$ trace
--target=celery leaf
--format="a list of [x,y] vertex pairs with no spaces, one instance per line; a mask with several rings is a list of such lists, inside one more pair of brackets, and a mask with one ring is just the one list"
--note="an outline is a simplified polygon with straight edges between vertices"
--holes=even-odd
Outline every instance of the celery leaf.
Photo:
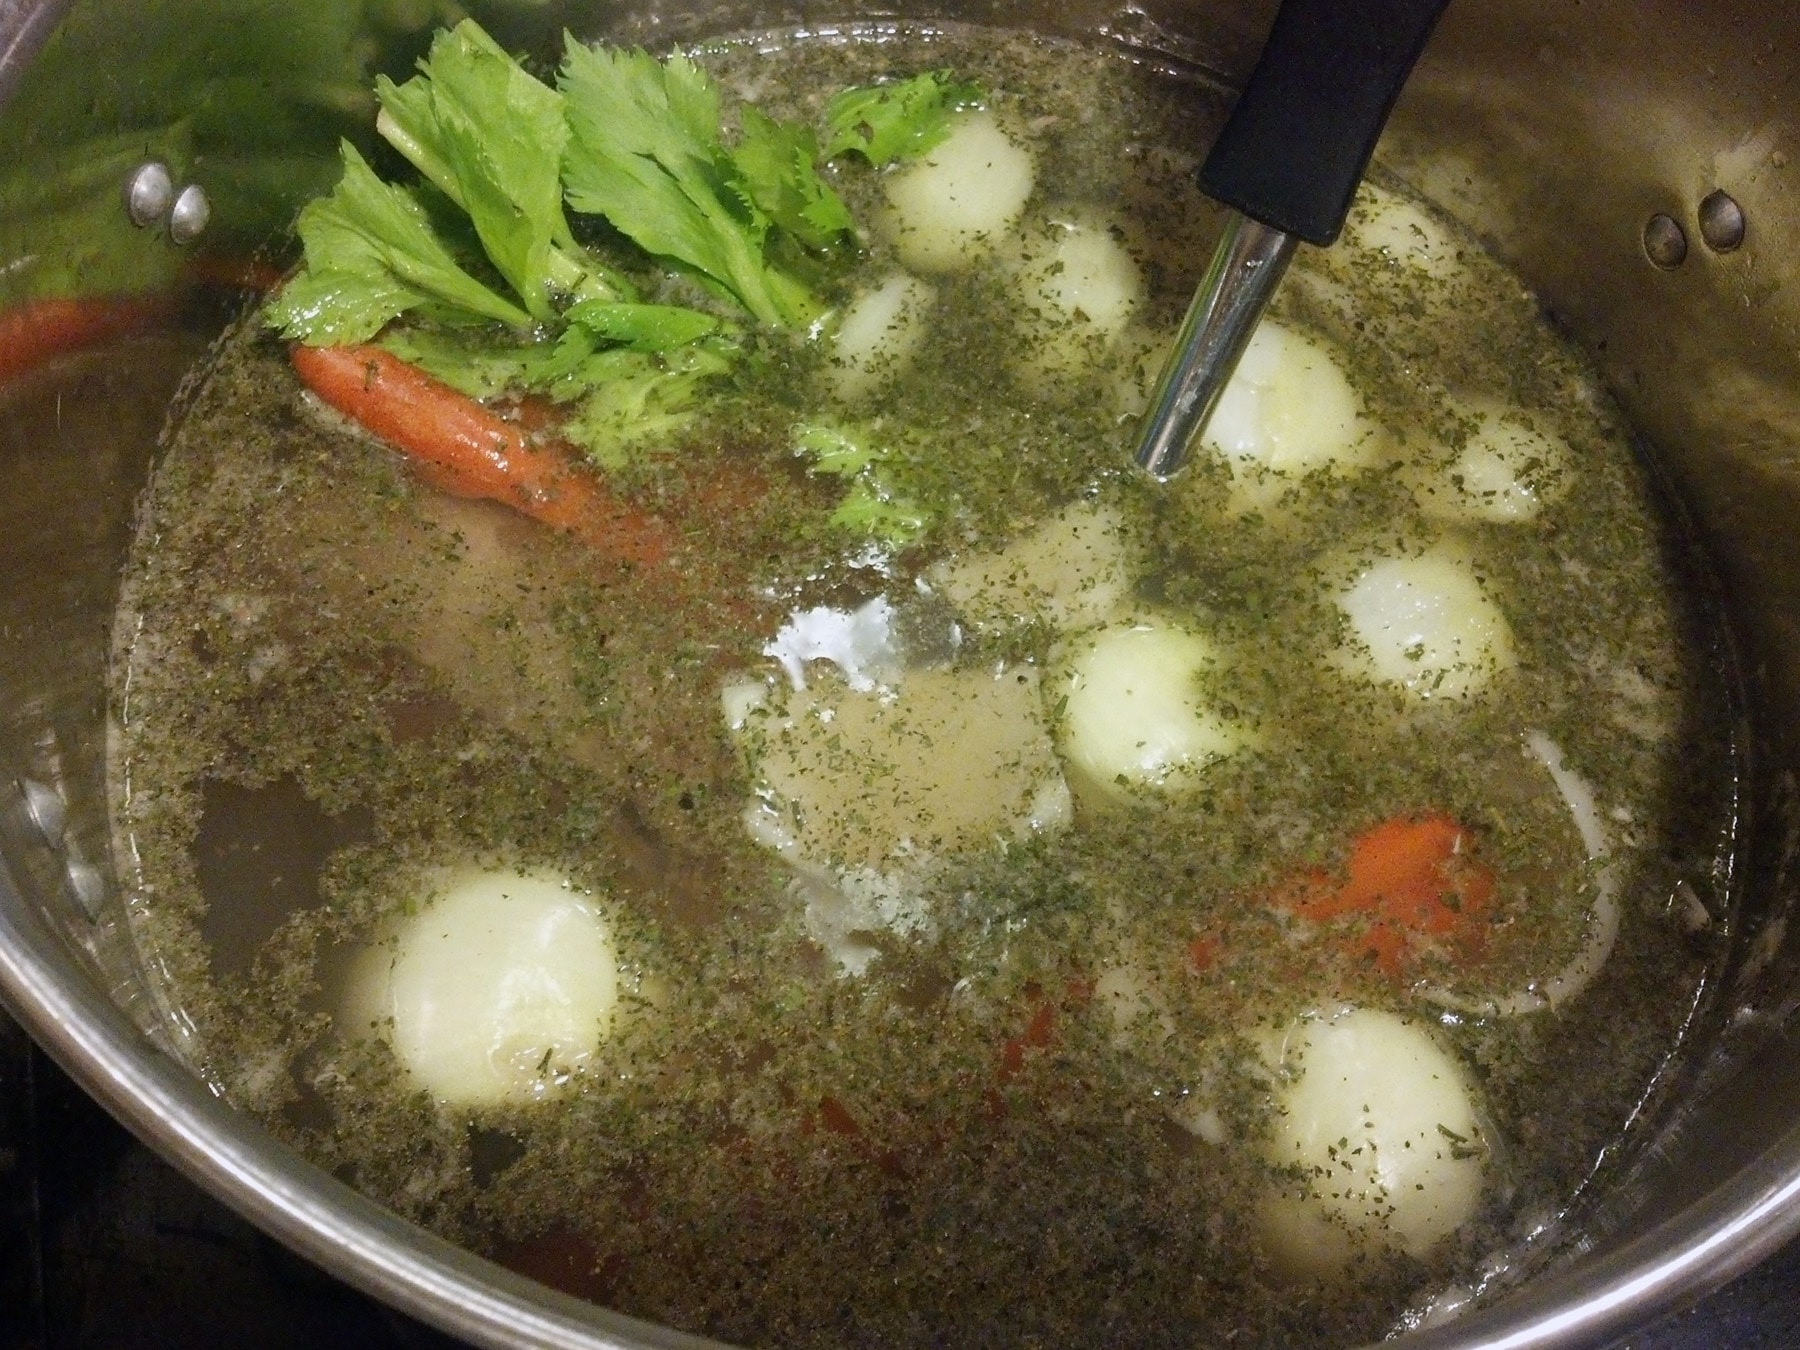
[[352,144],[341,145],[345,172],[332,193],[305,206],[296,227],[306,252],[306,267],[286,284],[267,310],[267,320],[287,337],[319,345],[364,341],[402,313],[436,305],[515,327],[529,326],[532,316],[467,273],[433,229],[427,214],[411,193],[380,181]]
[[672,440],[688,428],[703,382],[730,369],[731,353],[704,342],[686,346],[662,357],[619,347],[596,353],[584,367],[591,380],[591,391],[581,402],[563,430],[594,464],[605,470],[617,470],[649,449],[648,442]]
[[[679,52],[661,62],[644,52],[589,48],[570,37],[558,84],[568,102],[571,137],[563,171],[567,200],[576,211],[600,215],[650,253],[686,268],[734,298],[761,323],[786,328],[805,327],[822,309],[805,284],[768,260],[765,253],[772,226],[789,231],[804,245],[815,248],[842,229],[849,216],[811,165],[807,139],[748,117],[742,163],[724,146],[718,90],[702,70]],[[809,154],[804,177],[794,168],[802,152]]]
[[931,524],[930,512],[895,488],[885,467],[893,455],[892,449],[876,438],[873,427],[848,428],[832,422],[801,423],[792,430],[795,451],[810,460],[812,470],[846,480],[849,488],[830,518],[832,526],[895,547],[906,547],[922,536]]
[[570,325],[558,338],[521,342],[478,331],[409,326],[391,328],[380,337],[382,347],[476,400],[537,394],[571,409],[560,433],[599,467],[616,471],[641,453],[649,442],[670,439],[685,429],[697,409],[705,382],[732,369],[738,353],[732,338],[721,333],[716,318],[669,306],[595,304],[572,308]]
[[684,307],[649,304],[606,303],[594,301],[572,306],[566,316],[571,323],[584,327],[596,337],[645,353],[664,352],[694,342],[720,329],[722,323],[717,317]]
[[561,162],[569,133],[561,95],[529,74],[472,20],[438,34],[416,77],[400,86],[384,78],[376,86],[383,112],[377,128],[435,185],[468,214],[489,258],[538,321],[553,317],[557,297],[570,293],[596,299],[630,299],[630,287],[577,247],[562,208]]
[[904,547],[916,541],[924,532],[928,523],[925,512],[909,499],[889,493],[875,482],[857,480],[829,518],[831,524],[846,531],[897,547]]
[[945,139],[955,112],[983,104],[986,95],[977,83],[956,80],[950,71],[939,69],[900,82],[845,90],[831,97],[825,109],[829,134],[824,148],[827,160],[854,151],[879,168],[898,159],[923,155]]
[[843,202],[818,174],[819,145],[812,129],[800,124],[775,121],[752,106],[745,106],[740,116],[742,139],[731,155],[751,202],[776,226],[787,231],[810,250],[822,251],[855,234],[854,222]]

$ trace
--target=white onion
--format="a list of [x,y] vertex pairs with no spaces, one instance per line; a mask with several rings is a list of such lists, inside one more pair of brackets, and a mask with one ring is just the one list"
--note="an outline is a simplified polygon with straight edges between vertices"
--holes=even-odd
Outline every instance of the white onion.
[[1474,426],[1453,464],[1417,484],[1416,493],[1424,512],[1441,519],[1517,524],[1533,519],[1545,505],[1558,499],[1567,490],[1571,453],[1565,444],[1530,425],[1522,412],[1491,401],[1479,401],[1463,410]]
[[1045,237],[1027,242],[1017,274],[1022,332],[1015,364],[1022,378],[1040,394],[1049,396],[1080,388],[1067,382],[1098,364],[1113,348],[1143,300],[1144,283],[1135,260],[1109,228],[1072,220],[1050,221]]
[[1046,242],[1028,250],[1019,279],[1024,303],[1056,320],[1076,324],[1086,331],[1110,338],[1119,334],[1143,299],[1144,283],[1136,262],[1109,227],[1072,220],[1051,221]]
[[1223,717],[1206,703],[1197,681],[1202,672],[1215,665],[1219,657],[1211,641],[1196,632],[1166,622],[1146,620],[1113,624],[1075,639],[1052,693],[1064,703],[1058,737],[1067,762],[1093,787],[1115,794],[1142,787],[1176,789],[1189,773],[1243,748],[1251,739],[1248,729]]
[[907,372],[927,335],[926,320],[936,293],[928,283],[904,273],[895,273],[851,301],[843,312],[834,335],[829,378],[834,392],[847,402],[867,396]]
[[1234,477],[1235,497],[1241,507],[1271,505],[1292,481],[1309,473],[1328,469],[1341,473],[1367,466],[1378,444],[1377,428],[1361,414],[1359,401],[1340,365],[1321,343],[1267,318],[1259,326],[1216,407],[1203,439],[1205,446],[1226,458]]
[[1353,245],[1382,255],[1397,264],[1439,279],[1453,278],[1463,270],[1454,239],[1434,218],[1409,200],[1367,182],[1358,190],[1358,200],[1346,223],[1345,234]]
[[618,968],[609,926],[598,905],[554,875],[483,871],[456,877],[443,896],[398,924],[390,943],[373,948],[357,967],[347,1001],[351,1023],[375,1027],[413,1078],[440,1100],[463,1106],[544,1095],[584,1067],[610,1026],[618,1004]]
[[1344,663],[1377,680],[1398,686],[1422,700],[1468,698],[1517,662],[1509,623],[1466,564],[1446,552],[1432,551],[1412,557],[1381,559],[1364,570],[1337,598],[1358,646]]

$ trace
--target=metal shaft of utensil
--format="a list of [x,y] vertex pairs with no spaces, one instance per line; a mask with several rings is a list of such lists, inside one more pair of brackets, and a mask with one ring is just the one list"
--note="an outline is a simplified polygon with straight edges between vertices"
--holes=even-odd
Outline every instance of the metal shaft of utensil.
[[1167,480],[1183,466],[1191,446],[1205,428],[1296,248],[1296,237],[1263,224],[1234,210],[1179,332],[1176,343],[1162,371],[1141,422],[1134,454],[1135,462],[1159,480]]

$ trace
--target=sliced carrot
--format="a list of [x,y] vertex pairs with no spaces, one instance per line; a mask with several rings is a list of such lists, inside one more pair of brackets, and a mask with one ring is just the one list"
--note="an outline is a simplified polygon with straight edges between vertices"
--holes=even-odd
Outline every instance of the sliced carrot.
[[498,501],[551,526],[575,534],[612,559],[642,565],[662,564],[674,549],[677,536],[668,525],[618,497],[562,442],[537,440],[527,430],[381,348],[369,346],[318,347],[295,344],[289,355],[299,378],[324,402],[411,458],[427,482],[454,495]]
[[0,386],[31,373],[58,356],[85,349],[144,328],[171,309],[171,296],[152,293],[81,297],[48,297],[32,300],[0,315]]
[[1032,1018],[1020,1035],[1008,1038],[1003,1044],[998,1078],[1004,1083],[1017,1075],[1023,1068],[1027,1049],[1045,1049],[1055,1042],[1055,1009],[1048,1000],[1037,1002]]
[[1035,982],[1028,983],[1023,992],[1032,1010],[1031,1017],[1019,1034],[1005,1039],[1002,1043],[997,1077],[1003,1085],[1022,1072],[1028,1051],[1048,1049],[1058,1043],[1057,1022],[1059,1009],[1066,1011],[1086,1006],[1094,996],[1094,982],[1086,978],[1071,978],[1064,981],[1060,999]]
[[1453,818],[1439,812],[1412,817],[1396,817],[1370,828],[1353,841],[1341,880],[1317,870],[1296,878],[1277,891],[1276,901],[1300,918],[1317,923],[1357,920],[1349,945],[1354,955],[1369,958],[1386,974],[1399,978],[1422,956],[1434,949],[1450,949],[1466,959],[1478,954],[1482,941],[1483,921],[1494,891],[1494,872],[1472,857],[1473,836]]
[[1188,964],[1195,973],[1204,973],[1218,963],[1224,952],[1224,944],[1216,934],[1203,934],[1192,939],[1188,945],[1187,952]]
[[817,1113],[803,1118],[800,1125],[801,1136],[813,1136],[821,1127],[827,1132],[851,1141],[854,1150],[888,1176],[903,1180],[908,1174],[907,1164],[896,1149],[884,1149],[866,1137],[863,1128],[849,1108],[836,1096],[826,1095],[820,1098]]

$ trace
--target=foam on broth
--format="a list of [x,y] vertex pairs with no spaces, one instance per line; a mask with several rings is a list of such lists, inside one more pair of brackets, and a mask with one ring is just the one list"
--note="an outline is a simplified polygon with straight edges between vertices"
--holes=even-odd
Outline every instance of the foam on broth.
[[[730,91],[805,116],[843,85],[944,64],[995,89],[997,122],[1032,150],[1037,182],[1012,243],[954,281],[901,297],[928,317],[904,381],[842,380],[819,353],[770,344],[760,380],[733,387],[688,450],[619,472],[617,482],[686,532],[685,573],[716,583],[708,592],[613,568],[528,520],[419,488],[388,452],[307,407],[276,342],[250,325],[227,337],[180,411],[155,478],[118,628],[114,778],[138,934],[170,974],[203,1073],[326,1167],[409,1216],[523,1270],[640,1315],[750,1344],[1305,1344],[1367,1339],[1566,1211],[1659,1084],[1722,956],[1722,921],[1696,934],[1670,899],[1683,886],[1724,917],[1732,774],[1724,682],[1624,426],[1515,281],[1395,184],[1354,223],[1348,246],[1299,264],[1274,317],[1342,364],[1358,458],[1279,474],[1215,453],[1166,490],[1125,470],[1123,419],[1209,248],[1211,218],[1187,177],[1220,102],[1205,85],[1086,48],[960,28],[829,42],[724,44],[707,57]],[[605,1038],[526,1095],[489,1105],[440,1104],[346,999],[367,953],[468,870],[556,875],[604,911],[622,993]],[[1282,1256],[1268,1197],[1293,1178],[1278,1160],[1283,1051],[1350,1006],[1418,1028],[1473,1084],[1479,1201],[1455,1233],[1360,1247],[1323,1275]],[[1479,954],[1426,946],[1396,969],[1276,900],[1299,874],[1342,866],[1348,840],[1382,821],[1433,812],[1461,820],[1497,879],[1491,930]],[[1082,770],[1057,691],[1113,631],[1151,630],[1222,725],[1253,729],[1164,771]],[[1425,689],[1383,671],[1341,600],[1380,567],[1424,560],[1470,582],[1505,617],[1511,655],[1450,662]],[[792,451],[797,420],[874,421],[905,444],[903,485],[956,511],[924,549],[875,551],[819,527],[835,491]],[[925,775],[904,799],[875,754],[803,730],[824,725],[943,756],[971,699],[1038,719],[986,769],[1017,799],[993,820],[945,799],[970,773]],[[1144,295],[1107,334],[1020,313],[1019,290],[1067,275],[1045,256],[1079,231],[1104,234],[1140,269]],[[1595,980],[1552,1010],[1496,1016],[1488,1005],[1578,962],[1598,909],[1595,851],[1534,734],[1593,795],[1622,922]],[[768,647],[803,613],[855,614],[879,598],[894,611],[892,669],[797,660],[809,703]],[[878,236],[852,285],[878,291],[905,256]],[[840,175],[859,220],[884,210],[876,176]],[[773,796],[799,834],[747,831],[746,810]],[[881,731],[887,707],[922,710],[908,729]]]

